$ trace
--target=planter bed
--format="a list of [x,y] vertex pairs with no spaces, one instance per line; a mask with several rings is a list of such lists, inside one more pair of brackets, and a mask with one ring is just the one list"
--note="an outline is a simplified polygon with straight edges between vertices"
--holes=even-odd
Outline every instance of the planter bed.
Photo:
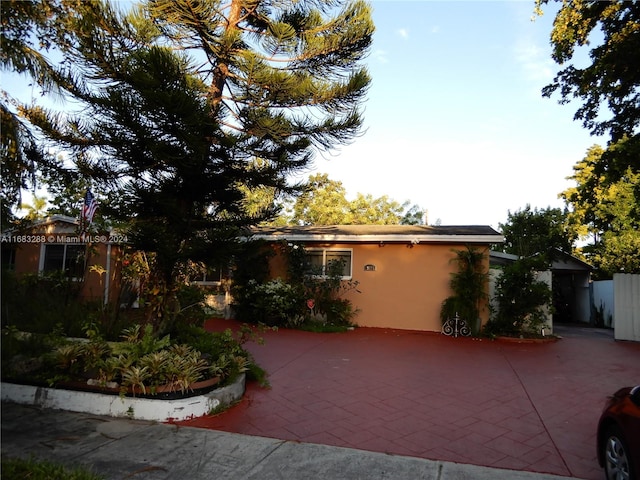
[[165,398],[158,395],[141,397],[119,396],[119,392],[103,392],[89,391],[85,388],[81,389],[55,388],[33,385],[25,385],[2,382],[1,387],[1,397],[2,401],[47,408],[118,417],[166,422],[186,420],[205,415],[240,399],[244,393],[246,376],[242,373],[234,383],[224,387],[215,389],[208,388],[208,393],[195,393],[187,396],[175,391],[180,398]]

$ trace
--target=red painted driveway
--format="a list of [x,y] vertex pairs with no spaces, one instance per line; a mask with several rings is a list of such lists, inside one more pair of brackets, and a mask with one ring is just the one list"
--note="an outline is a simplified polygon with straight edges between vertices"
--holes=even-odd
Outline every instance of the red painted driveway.
[[[640,344],[614,341],[609,332],[564,327],[562,341],[543,344],[516,344],[464,338],[453,338],[431,333],[365,328],[342,334],[317,334],[283,329],[263,334],[265,345],[246,344],[258,363],[268,371],[271,388],[265,389],[250,383],[242,402],[222,414],[202,417],[181,424],[244,434],[338,446],[439,460],[600,480],[604,476],[596,461],[595,446],[596,423],[606,397],[622,386],[640,383]],[[209,321],[208,328],[216,330],[231,327],[233,322]]]

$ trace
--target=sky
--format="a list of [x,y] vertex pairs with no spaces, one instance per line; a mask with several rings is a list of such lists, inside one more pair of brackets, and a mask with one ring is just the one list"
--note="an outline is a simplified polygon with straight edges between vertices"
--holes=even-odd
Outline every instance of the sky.
[[545,14],[533,20],[534,0],[371,0],[376,31],[370,54],[365,63],[373,80],[363,107],[364,125],[362,134],[349,145],[317,156],[313,168],[297,178],[302,180],[315,173],[326,173],[331,180],[341,181],[351,199],[359,193],[379,197],[384,195],[401,203],[408,201],[427,210],[427,223],[447,225],[489,225],[495,228],[508,220],[508,211],[515,212],[529,205],[533,208],[564,207],[558,194],[572,185],[573,166],[584,157],[588,148],[595,144],[605,145],[605,139],[593,137],[573,118],[577,104],[559,105],[556,98],[542,98],[541,91],[561,68],[552,61],[549,41],[556,5],[547,5]]
[[378,196],[386,195],[399,202],[409,201],[426,209],[428,224],[459,225],[490,225],[496,228],[507,221],[509,210],[513,213],[529,205],[533,208],[564,207],[557,195],[574,183],[566,178],[573,174],[573,167],[593,144],[606,144],[603,138],[593,137],[573,118],[577,104],[559,105],[557,97],[543,98],[541,92],[560,68],[552,60],[549,39],[555,12],[548,7],[544,15],[532,21],[534,1],[490,1],[372,0],[373,16],[376,27],[372,49],[366,63],[372,82],[364,108],[364,133],[350,145],[316,158],[313,173],[327,173],[330,179],[342,182],[350,198],[360,193]]

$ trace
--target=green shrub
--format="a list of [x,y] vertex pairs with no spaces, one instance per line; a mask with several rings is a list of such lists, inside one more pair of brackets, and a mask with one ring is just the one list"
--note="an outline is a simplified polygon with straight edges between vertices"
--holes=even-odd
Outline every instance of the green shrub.
[[[287,279],[267,280],[268,271],[261,268],[256,271],[258,276],[251,278],[245,274],[239,275],[233,288],[235,316],[243,321],[274,326],[291,327],[317,331],[342,331],[351,326],[357,311],[350,300],[343,298],[346,291],[357,290],[358,282],[354,280],[343,280],[344,263],[337,261],[329,262],[326,275],[319,275],[310,267],[303,245],[283,243],[277,246],[279,253],[285,257],[287,264]],[[314,306],[311,310],[307,305],[307,300],[313,300]]]
[[550,308],[552,296],[551,291],[546,283],[536,280],[537,270],[545,267],[536,259],[520,259],[512,264],[505,266],[501,275],[496,284],[497,310],[494,316],[485,326],[484,333],[490,335],[530,336],[540,334],[541,327],[546,324],[547,317],[545,309]]
[[140,313],[138,309],[122,310],[114,305],[104,305],[102,300],[87,301],[80,298],[79,293],[81,282],[73,281],[62,275],[55,274],[45,275],[26,274],[17,276],[14,272],[2,270],[2,326],[15,325],[22,331],[46,334],[52,331],[54,326],[70,337],[83,337],[84,327],[88,322],[98,324],[106,339],[116,339],[123,327],[132,323],[131,319]]
[[2,326],[17,325],[21,330],[37,333],[49,333],[54,325],[60,325],[68,335],[77,336],[82,335],[82,326],[88,318],[96,313],[96,303],[81,302],[79,298],[80,282],[73,281],[61,274],[35,275],[26,275],[16,276],[13,272],[2,270]]

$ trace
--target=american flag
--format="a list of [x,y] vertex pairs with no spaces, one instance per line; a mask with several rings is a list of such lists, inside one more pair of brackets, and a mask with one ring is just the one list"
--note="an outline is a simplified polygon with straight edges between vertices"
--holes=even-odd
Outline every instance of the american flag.
[[86,225],[84,226],[89,226],[91,223],[95,213],[98,206],[98,203],[91,191],[88,189],[85,195],[83,208],[82,209],[82,219]]

